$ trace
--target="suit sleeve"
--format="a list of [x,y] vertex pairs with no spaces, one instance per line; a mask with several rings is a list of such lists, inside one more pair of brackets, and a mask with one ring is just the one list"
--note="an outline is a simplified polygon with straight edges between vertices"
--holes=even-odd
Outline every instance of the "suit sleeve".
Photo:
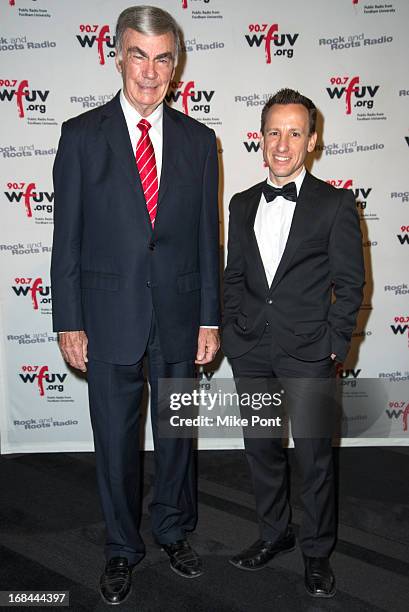
[[348,352],[352,334],[356,324],[357,315],[363,298],[363,289],[365,282],[365,276],[362,246],[362,238],[357,210],[354,196],[351,191],[342,190],[341,200],[337,214],[331,233],[329,243],[329,254],[335,302],[331,305],[328,318],[331,328],[332,350],[337,356],[337,360],[342,361],[346,358]]
[[235,316],[240,306],[242,294],[244,289],[244,271],[243,258],[240,246],[238,229],[237,208],[238,202],[235,195],[230,202],[229,211],[228,246],[227,263],[224,274],[224,288],[223,295],[224,299],[223,326]]
[[51,280],[53,307],[53,330],[57,331],[84,330],[82,314],[80,270],[82,214],[81,181],[81,167],[79,137],[70,124],[64,123],[53,170],[54,192],[54,228],[51,267]]
[[201,284],[201,303],[200,326],[218,326],[220,322],[220,289],[219,256],[220,252],[219,239],[218,185],[218,161],[216,139],[213,130],[204,166],[202,189],[202,200],[199,235],[199,253]]

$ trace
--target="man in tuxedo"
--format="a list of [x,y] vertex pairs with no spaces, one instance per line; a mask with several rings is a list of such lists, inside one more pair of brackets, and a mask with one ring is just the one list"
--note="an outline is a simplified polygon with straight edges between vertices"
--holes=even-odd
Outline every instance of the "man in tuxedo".
[[55,220],[52,262],[53,318],[63,356],[70,365],[88,373],[90,409],[95,446],[98,484],[106,527],[106,567],[101,579],[101,593],[106,603],[121,603],[130,592],[132,569],[144,557],[144,545],[139,532],[141,497],[139,477],[139,436],[140,404],[144,385],[143,360],[147,357],[151,395],[151,414],[155,453],[155,478],[153,498],[150,509],[154,537],[169,556],[172,569],[181,576],[193,579],[202,573],[201,560],[186,539],[186,533],[194,528],[197,516],[195,477],[191,439],[167,439],[158,434],[158,379],[194,377],[194,364],[210,363],[218,349],[219,302],[218,259],[218,167],[216,141],[213,130],[162,103],[175,70],[180,44],[179,27],[169,13],[156,7],[140,6],[126,9],[119,17],[116,30],[116,67],[122,76],[123,88],[109,103],[64,122],[54,169],[55,199]]
[[[270,98],[263,109],[261,121],[261,146],[269,174],[267,180],[235,195],[230,204],[228,255],[224,281],[224,308],[222,346],[231,363],[237,386],[244,380],[255,389],[265,391],[275,378],[281,380],[289,398],[296,455],[301,467],[304,516],[298,537],[305,562],[305,582],[308,593],[316,597],[332,597],[335,593],[335,579],[329,563],[329,556],[334,545],[336,532],[331,432],[308,433],[309,425],[317,432],[319,423],[309,424],[310,412],[315,421],[326,413],[315,404],[326,394],[316,393],[319,383],[333,382],[336,361],[341,362],[345,359],[361,302],[364,279],[361,232],[353,192],[342,189],[338,190],[308,173],[304,165],[307,153],[313,151],[316,143],[316,108],[310,99],[291,89],[283,89]],[[240,569],[259,570],[278,555],[295,549],[295,537],[289,525],[290,513],[286,475],[286,456],[279,436],[254,437],[244,430],[245,446],[255,490],[256,506],[260,529],[260,540],[231,559],[231,563]]]

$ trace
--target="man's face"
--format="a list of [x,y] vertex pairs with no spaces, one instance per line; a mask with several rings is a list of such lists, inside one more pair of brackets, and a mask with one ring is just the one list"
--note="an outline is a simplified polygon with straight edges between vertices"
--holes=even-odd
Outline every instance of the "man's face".
[[175,62],[175,41],[172,32],[161,35],[149,36],[142,34],[128,27],[124,32],[121,57],[116,57],[116,64],[118,71],[122,73],[124,95],[132,106],[144,117],[149,116],[163,100],[167,91],[170,81],[174,74]]
[[307,154],[314,150],[317,137],[316,133],[309,135],[309,116],[308,111],[302,104],[276,104],[270,108],[265,122],[264,133],[261,138],[261,146],[265,163],[269,166],[271,181],[278,185],[283,185],[294,180],[301,171]]

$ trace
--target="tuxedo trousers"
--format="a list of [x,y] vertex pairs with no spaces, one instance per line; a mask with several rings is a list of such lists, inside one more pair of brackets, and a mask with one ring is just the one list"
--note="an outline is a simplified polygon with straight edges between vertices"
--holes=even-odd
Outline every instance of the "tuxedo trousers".
[[[145,555],[145,547],[139,531],[142,507],[141,487],[142,481],[141,453],[139,447],[140,438],[141,404],[145,382],[143,357],[138,362],[128,365],[119,365],[92,360],[88,364],[89,399],[96,458],[97,481],[106,528],[106,539],[105,552],[107,560],[116,556],[126,557],[131,565],[138,563]],[[185,538],[185,532],[194,529],[197,518],[196,470],[192,439],[164,438],[158,434],[158,381],[162,378],[194,378],[194,361],[167,363],[162,354],[154,315],[145,354],[147,359],[152,430],[153,434],[155,472],[152,501],[149,507],[153,536],[159,544],[169,543]]]
[[[230,360],[239,395],[251,387],[253,391],[264,392],[286,390],[291,406],[290,417],[296,457],[302,474],[301,499],[304,510],[299,536],[300,547],[305,555],[316,557],[329,556],[336,540],[336,523],[333,456],[331,435],[328,428],[312,438],[308,432],[309,412],[314,409],[317,384],[329,386],[326,392],[327,405],[315,412],[315,419],[323,416],[323,408],[327,413],[334,407],[330,406],[335,377],[335,366],[330,357],[314,362],[305,362],[290,356],[276,343],[271,332],[271,328],[267,325],[259,343],[244,355]],[[287,454],[282,444],[282,435],[264,435],[256,438],[249,428],[243,429],[246,456],[249,464],[253,483],[261,538],[275,543],[286,534],[291,518],[289,496]]]

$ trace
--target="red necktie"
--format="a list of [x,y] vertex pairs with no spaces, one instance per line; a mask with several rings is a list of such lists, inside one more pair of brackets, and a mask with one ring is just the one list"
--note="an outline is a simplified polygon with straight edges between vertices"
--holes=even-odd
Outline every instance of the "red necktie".
[[136,162],[139,173],[146,202],[148,212],[153,228],[155,221],[157,209],[158,191],[158,181],[156,163],[154,149],[148,132],[151,127],[150,123],[145,119],[141,119],[137,125],[141,131],[141,135],[136,147]]

